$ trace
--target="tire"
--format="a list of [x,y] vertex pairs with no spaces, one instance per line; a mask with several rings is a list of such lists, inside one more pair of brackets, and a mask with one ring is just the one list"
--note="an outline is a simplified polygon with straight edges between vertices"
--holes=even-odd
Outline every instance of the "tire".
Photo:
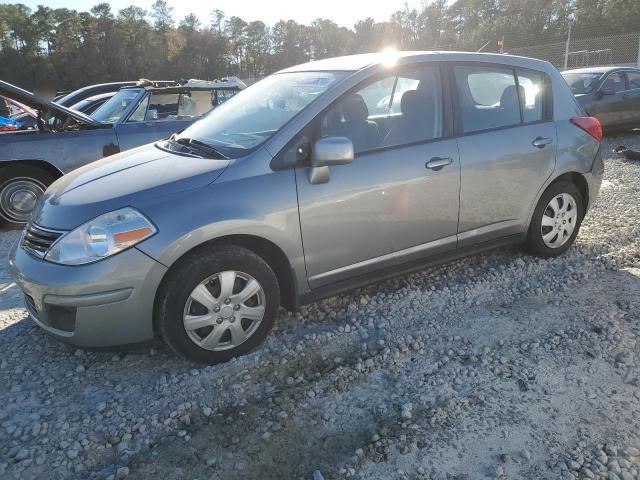
[[[171,349],[179,355],[192,361],[210,364],[224,362],[251,351],[263,342],[272,328],[277,315],[280,301],[280,292],[277,279],[272,269],[263,259],[248,249],[230,245],[218,245],[205,250],[201,249],[190,254],[171,268],[158,293],[156,300],[156,319],[159,332]],[[243,317],[244,314],[258,317],[261,307],[263,312],[261,320]],[[240,293],[246,294],[255,290],[257,292],[241,301]],[[187,323],[191,324],[188,331]],[[245,335],[246,339],[240,342]]]
[[[574,183],[566,181],[559,181],[549,186],[542,196],[534,212],[527,236],[526,245],[527,249],[531,254],[545,258],[559,256],[569,249],[578,234],[584,214],[583,201],[579,190]],[[559,196],[563,201],[558,201]]]
[[0,216],[12,227],[19,227],[28,222],[38,199],[46,189],[57,178],[50,173],[38,167],[31,165],[14,165],[5,167],[0,170]]

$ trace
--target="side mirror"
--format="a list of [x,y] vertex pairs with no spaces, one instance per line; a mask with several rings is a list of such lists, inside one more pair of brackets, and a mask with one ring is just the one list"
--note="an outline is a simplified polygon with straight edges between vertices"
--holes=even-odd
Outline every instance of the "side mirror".
[[615,95],[616,93],[615,88],[611,87],[602,87],[598,92],[601,96],[610,95]]
[[331,166],[342,165],[351,163],[354,158],[354,150],[352,141],[346,137],[327,137],[316,141],[312,149],[309,173],[308,176],[311,184],[318,184],[327,183],[330,177],[329,168]]

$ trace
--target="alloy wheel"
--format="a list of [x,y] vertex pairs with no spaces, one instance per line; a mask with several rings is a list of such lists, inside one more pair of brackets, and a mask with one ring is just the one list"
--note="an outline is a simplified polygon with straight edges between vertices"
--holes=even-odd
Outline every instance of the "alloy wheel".
[[542,238],[546,246],[550,248],[558,248],[565,244],[571,237],[576,227],[578,219],[578,211],[576,201],[573,196],[567,193],[560,193],[551,199],[544,211],[541,222],[541,232]]
[[245,273],[237,271],[224,271],[208,277],[194,288],[186,302],[184,310],[183,323],[186,332],[191,341],[203,349],[214,351],[227,350],[239,346],[251,337],[258,328],[264,317],[266,304],[266,297],[262,287],[256,279]]

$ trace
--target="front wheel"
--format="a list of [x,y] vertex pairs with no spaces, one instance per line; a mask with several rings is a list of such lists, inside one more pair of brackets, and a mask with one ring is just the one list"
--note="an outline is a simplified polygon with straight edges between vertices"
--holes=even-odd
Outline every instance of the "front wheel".
[[194,252],[174,267],[158,293],[156,314],[160,332],[164,340],[176,353],[190,360],[207,363],[219,363],[249,352],[263,342],[273,325],[279,308],[280,292],[276,276],[267,263],[260,257],[249,250],[235,246],[219,246]]
[[39,168],[28,165],[20,165],[15,167],[6,167],[0,171],[0,216],[9,223],[19,226],[28,222],[35,207],[38,199],[55,179],[51,174]]
[[549,186],[542,196],[534,212],[528,233],[526,245],[528,249],[532,254],[542,257],[554,257],[560,255],[566,251],[574,241],[578,233],[584,213],[583,201],[579,190],[572,182],[560,181]]

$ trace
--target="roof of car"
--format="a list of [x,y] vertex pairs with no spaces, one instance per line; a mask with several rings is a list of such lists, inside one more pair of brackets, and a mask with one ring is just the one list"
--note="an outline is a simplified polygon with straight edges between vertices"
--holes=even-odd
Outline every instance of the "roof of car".
[[213,90],[216,88],[210,87],[206,87],[182,86],[178,86],[156,87],[149,85],[143,85],[141,86],[126,86],[121,88],[120,90],[130,90],[143,89],[149,91],[160,93],[181,93],[189,91],[200,91]]
[[189,91],[208,91],[222,89],[240,90],[246,88],[246,84],[236,77],[230,77],[214,80],[207,80],[191,79],[185,82],[183,81],[174,85],[166,85],[166,86],[154,84],[142,84],[125,86],[120,89],[138,89],[143,88],[148,91],[163,93],[179,93]]
[[385,64],[413,57],[420,57],[424,59],[448,61],[477,61],[512,64],[517,59],[521,62],[525,60],[541,65],[549,63],[541,60],[504,54],[448,51],[401,51],[388,50],[380,52],[343,56],[309,62],[282,70],[278,73],[313,71],[356,71],[379,64]]
[[625,66],[602,66],[600,67],[587,67],[576,69],[566,70],[561,73],[604,73],[616,70],[639,70],[633,67]]

